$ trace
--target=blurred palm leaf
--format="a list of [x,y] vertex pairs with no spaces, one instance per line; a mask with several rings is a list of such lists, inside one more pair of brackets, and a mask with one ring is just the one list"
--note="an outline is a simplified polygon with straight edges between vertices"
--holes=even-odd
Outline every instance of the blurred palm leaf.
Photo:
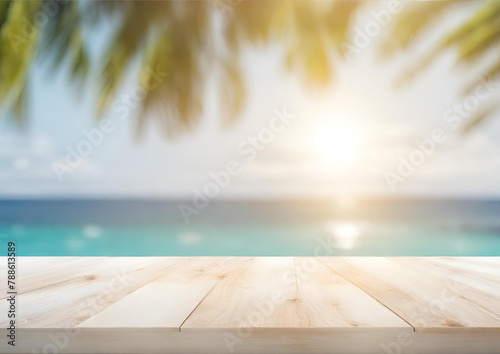
[[[233,122],[245,105],[245,84],[239,61],[241,48],[249,43],[255,45],[278,44],[284,47],[284,66],[299,74],[309,87],[323,87],[335,77],[332,63],[335,53],[343,55],[343,45],[348,39],[352,19],[363,2],[351,1],[326,2],[277,0],[273,1],[257,1],[219,0],[215,3],[208,1],[80,1],[60,2],[53,0],[13,1],[0,1],[0,102],[18,121],[23,121],[26,113],[29,73],[37,57],[53,61],[53,70],[60,70],[63,60],[69,63],[71,81],[80,87],[90,78],[89,72],[98,72],[100,85],[96,112],[102,113],[112,108],[125,77],[136,59],[141,61],[138,84],[154,70],[169,73],[154,88],[146,91],[141,101],[138,123],[138,135],[142,132],[148,119],[155,119],[167,136],[186,129],[197,123],[203,111],[203,95],[208,76],[218,74],[222,121],[228,123]],[[411,80],[430,65],[441,52],[454,48],[459,62],[471,63],[496,47],[500,38],[500,1],[484,1],[470,18],[444,37],[411,68],[402,75],[398,83],[402,84]],[[409,48],[447,11],[454,8],[456,1],[406,3],[401,13],[394,19],[391,31],[380,47],[383,55],[388,56]],[[88,42],[92,40],[81,35],[86,27],[117,18],[115,32],[103,57],[91,61],[87,52]],[[214,14],[222,11],[225,18],[223,22],[223,51],[214,50]],[[500,59],[483,72],[483,78],[490,79],[500,76]],[[494,113],[496,109],[487,109],[470,122],[471,128]],[[33,25],[37,13],[49,13],[47,22],[39,26]],[[465,93],[476,86],[478,82],[473,82]]]
[[[492,50],[499,50],[500,36],[500,1],[490,0],[476,3],[478,7],[470,18],[459,25],[452,31],[440,39],[433,48],[422,57],[408,70],[403,73],[397,82],[397,86],[404,84],[414,79],[421,72],[427,68],[442,53],[446,50],[454,49],[457,54],[457,62],[469,64],[486,55]],[[439,18],[435,15],[454,7],[458,1],[450,1],[446,2],[429,2],[408,4],[397,20],[382,47],[382,53],[387,56],[394,53],[398,50],[405,49],[411,46],[424,30]],[[464,91],[464,95],[469,95],[483,79],[491,80],[496,78],[500,73],[500,55],[498,60],[489,66],[474,82],[470,83]],[[473,116],[465,127],[463,132],[468,132],[498,112],[498,105],[493,105]]]
[[[55,72],[62,62],[67,58],[70,60],[70,78],[73,83],[81,86],[88,73],[89,67],[89,60],[87,52],[83,42],[81,31],[82,22],[80,10],[76,1],[71,1],[66,3],[57,3],[58,7],[54,7],[51,11],[54,11],[51,20],[49,20],[43,29],[43,36],[39,45],[40,55],[44,58],[52,60],[52,68]],[[48,5],[47,1],[43,3]]]
[[[276,43],[284,47],[286,54],[283,59],[289,69],[298,72],[309,85],[322,87],[333,78],[332,52],[341,53],[341,43],[347,38],[350,20],[359,4],[355,2],[307,2],[282,0],[262,2],[232,1],[224,3],[223,42],[224,51],[218,52],[214,49],[214,14],[222,9],[209,1],[76,1],[64,2],[35,0],[31,1],[5,1],[0,3],[0,103],[12,112],[17,119],[24,120],[24,108],[27,104],[26,91],[30,68],[34,65],[35,57],[53,61],[53,70],[58,70],[64,60],[69,62],[71,81],[80,86],[89,80],[90,72],[99,72],[100,91],[96,110],[101,113],[113,107],[120,88],[134,61],[140,59],[139,84],[154,70],[169,73],[154,88],[146,90],[141,101],[137,132],[142,132],[148,118],[154,118],[167,135],[189,128],[196,124],[203,111],[203,93],[209,76],[218,72],[223,122],[231,123],[243,109],[245,101],[245,84],[239,61],[239,49],[248,42],[254,45]],[[104,57],[91,61],[87,52],[90,39],[82,35],[85,26],[92,26],[118,17],[114,36],[110,41]],[[49,15],[47,23],[35,28],[36,34],[14,48],[9,43],[8,35],[20,33],[25,22],[32,21],[37,12],[47,13],[45,6],[58,9]]]
[[19,120],[24,116],[25,101],[30,68],[33,60],[39,37],[39,30],[35,27],[28,27],[17,19],[29,18],[33,16],[39,8],[40,3],[25,1],[17,2],[9,1],[2,4],[0,15],[1,20],[0,37],[0,101],[6,104],[12,111],[15,117]]

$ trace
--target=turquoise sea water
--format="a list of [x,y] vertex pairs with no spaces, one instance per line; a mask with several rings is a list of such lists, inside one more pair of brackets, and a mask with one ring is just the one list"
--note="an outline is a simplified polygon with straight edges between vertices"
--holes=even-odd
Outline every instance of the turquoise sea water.
[[5,201],[0,201],[0,238],[2,246],[1,254],[5,255],[8,241],[16,242],[18,255],[26,256],[254,256],[362,255],[367,256],[500,256],[500,201],[428,200],[369,200],[340,204],[333,201],[299,202],[212,202],[187,224],[178,209],[179,201],[95,200],[51,201]]

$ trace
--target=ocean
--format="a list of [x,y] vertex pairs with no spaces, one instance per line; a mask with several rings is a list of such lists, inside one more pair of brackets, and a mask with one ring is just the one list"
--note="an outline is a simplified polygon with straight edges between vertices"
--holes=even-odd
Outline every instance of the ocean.
[[0,200],[0,237],[3,256],[7,251],[7,241],[15,242],[18,256],[500,256],[500,201],[460,200],[406,200],[366,199],[340,203],[332,201],[213,201],[205,208],[196,210],[187,223],[179,210],[179,204],[191,205],[189,201],[155,200]]

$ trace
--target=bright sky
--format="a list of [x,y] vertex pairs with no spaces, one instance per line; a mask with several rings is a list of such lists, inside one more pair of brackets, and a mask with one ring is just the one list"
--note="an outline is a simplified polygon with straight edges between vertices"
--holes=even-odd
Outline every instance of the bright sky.
[[[215,88],[207,90],[207,111],[200,125],[190,133],[168,140],[155,131],[154,124],[140,143],[134,140],[134,112],[122,121],[111,113],[107,116],[115,122],[115,131],[105,135],[102,144],[93,148],[91,152],[73,172],[63,174],[62,182],[53,171],[54,160],[64,164],[68,145],[74,149],[85,137],[82,131],[96,128],[93,90],[87,89],[82,96],[71,88],[63,69],[55,77],[42,66],[33,71],[28,124],[23,131],[1,116],[0,128],[0,197],[94,197],[127,196],[191,198],[194,189],[202,189],[212,180],[211,173],[224,170],[230,161],[238,161],[243,172],[232,177],[228,186],[222,189],[220,198],[241,198],[315,197],[363,195],[405,196],[500,197],[500,115],[465,136],[443,119],[444,113],[461,101],[460,91],[480,70],[480,64],[472,69],[454,66],[453,54],[442,57],[416,81],[398,91],[392,89],[396,74],[429,46],[425,43],[393,60],[382,61],[375,58],[376,37],[350,64],[335,60],[336,79],[327,90],[316,93],[304,88],[298,76],[286,73],[282,67],[282,53],[278,47],[248,48],[243,55],[248,94],[245,111],[234,126],[222,129],[219,123],[217,101],[213,93]],[[250,137],[262,133],[262,129],[270,126],[275,111],[284,109],[295,117],[260,150],[255,149],[255,158],[248,162],[239,148]],[[436,128],[447,136],[446,142],[436,144],[435,151],[424,157],[422,163],[404,176],[397,169],[401,167],[400,155],[407,161],[411,154],[418,160],[417,141],[431,138]],[[429,42],[469,14],[471,5],[467,4],[439,24],[427,38]],[[368,12],[359,17],[357,27],[361,28],[372,19]],[[130,92],[136,75],[131,76],[122,92]],[[480,106],[500,98],[495,90]],[[94,45],[96,53],[107,38],[96,38]]]

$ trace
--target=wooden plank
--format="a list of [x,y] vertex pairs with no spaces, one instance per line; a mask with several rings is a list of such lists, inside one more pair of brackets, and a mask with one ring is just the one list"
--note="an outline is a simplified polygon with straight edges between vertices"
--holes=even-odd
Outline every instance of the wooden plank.
[[[24,266],[30,266],[34,264],[38,264],[43,266],[45,264],[50,264],[54,263],[54,259],[60,258],[62,262],[73,259],[74,260],[81,257],[42,257],[22,256],[16,256],[17,263],[21,261]],[[4,256],[0,256],[0,270],[7,268],[7,258],[9,257]],[[5,247],[7,247],[6,245],[5,243]]]
[[[145,257],[124,258],[106,258],[90,275],[81,276],[17,296],[18,305],[18,328],[72,328],[145,284],[153,280],[177,269],[187,263],[191,267],[196,267],[200,261],[199,259],[178,258],[174,257],[164,258]],[[0,313],[6,313],[7,301],[0,301]],[[7,319],[3,317],[0,326],[5,326]],[[60,270],[68,268],[63,265]],[[79,270],[74,268],[77,274]]]
[[241,270],[220,282],[201,303],[181,327],[181,331],[194,329],[233,328],[279,327],[307,327],[309,317],[306,310],[302,305],[298,296],[293,259],[289,257],[259,257],[254,260],[248,269]]
[[460,262],[467,263],[470,265],[483,265],[491,267],[496,269],[500,269],[500,257],[494,257],[491,256],[487,257],[434,257],[443,260],[455,262]]
[[444,283],[446,282],[450,284],[455,296],[460,296],[471,301],[500,316],[500,279],[493,281],[476,277],[474,272],[469,272],[466,270],[458,270],[452,266],[448,266],[440,264],[434,258],[410,257],[395,257],[389,259],[405,267],[416,270],[434,278]]
[[[45,287],[81,277],[92,276],[94,272],[99,270],[102,266],[108,262],[113,262],[113,259],[106,257],[18,257],[16,267],[17,291],[19,295]],[[3,281],[0,285],[0,299],[6,299],[7,283]],[[128,264],[141,261],[131,259]],[[5,263],[7,262],[5,257]]]
[[447,269],[451,268],[455,269],[459,272],[470,274],[483,279],[487,279],[494,282],[499,282],[500,264],[495,264],[492,259],[485,262],[479,260],[475,261],[469,257],[461,257],[457,258],[447,257],[430,257],[428,260],[437,264],[441,267],[447,268]]
[[[35,257],[21,261],[23,272],[18,281],[24,290],[18,297],[18,341],[16,347],[8,347],[4,320],[0,325],[0,353],[50,352],[67,353],[218,353],[222,352],[245,353],[401,353],[442,354],[495,353],[500,346],[500,318],[496,313],[500,294],[498,282],[499,258],[320,258],[259,257],[255,259],[218,257],[70,258]],[[0,313],[6,314],[6,300],[0,302]],[[403,318],[416,328],[416,332],[398,316]]]
[[411,324],[417,331],[446,329],[451,330],[467,327],[482,328],[494,328],[500,331],[500,318],[490,311],[460,296],[453,296],[452,284],[437,280],[423,273],[406,268],[394,262],[382,257],[356,257],[346,258],[326,257],[321,259],[333,270],[352,282]]
[[464,262],[450,262],[449,260],[438,257],[396,257],[390,259],[394,261],[406,261],[416,266],[427,267],[431,267],[433,272],[447,276],[470,286],[490,293],[496,295],[500,295],[500,279],[499,272],[496,276],[489,274],[485,274],[484,271],[479,271],[468,266],[468,264]]
[[350,282],[346,280],[322,263],[311,257],[294,259],[300,300],[306,309],[310,318],[308,327],[341,327],[348,328],[359,327],[384,328],[405,328],[409,331],[414,331],[410,325]]
[[307,258],[292,259],[288,258],[265,258],[257,258],[250,268],[238,276],[219,283],[182,326],[180,331],[198,329],[229,328],[345,328],[372,327],[405,329],[412,331],[411,326],[356,287],[333,272],[321,263],[312,258],[315,270],[296,273],[295,269],[307,263]]
[[246,267],[251,263],[252,258],[227,259],[204,258],[202,263],[197,265],[196,269],[188,267],[172,272],[145,285],[78,325],[77,329],[98,328],[106,329],[113,328],[158,328],[171,331],[179,331],[181,325],[215,285],[235,270]]
[[[63,331],[18,330],[20,340],[15,347],[6,346],[5,329],[0,329],[0,349],[2,353],[66,353],[79,354],[83,353],[128,354],[146,353],[151,354],[218,354],[223,353],[246,354],[272,354],[276,353],[299,354],[309,353],[350,354],[489,354],[498,353],[499,342],[498,334],[487,330],[479,331],[410,332],[376,331],[358,327],[357,331],[321,328],[257,328],[252,330],[251,335],[240,338],[236,330],[195,330],[176,332],[166,332],[158,329],[144,330],[125,329],[111,331],[103,331],[99,329],[81,331],[74,333]],[[230,338],[238,338],[235,343]]]

